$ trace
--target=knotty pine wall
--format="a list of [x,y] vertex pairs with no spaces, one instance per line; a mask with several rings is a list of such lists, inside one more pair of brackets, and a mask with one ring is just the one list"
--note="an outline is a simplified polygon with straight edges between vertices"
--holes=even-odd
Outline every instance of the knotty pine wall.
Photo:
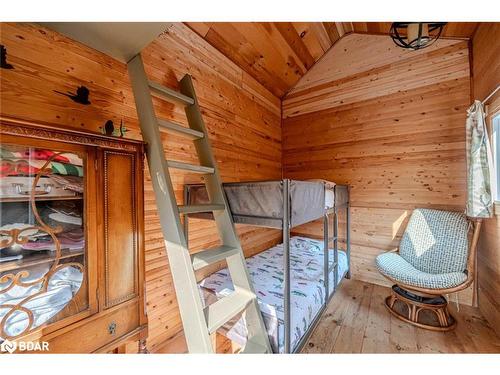
[[[33,24],[9,24],[1,23],[0,42],[7,47],[8,61],[14,66],[13,70],[1,70],[1,115],[58,125],[64,128],[75,128],[87,131],[97,131],[109,119],[117,125],[122,121],[129,130],[127,137],[140,138],[140,134],[134,101],[125,65],[54,32]],[[149,78],[175,89],[178,81],[186,72],[192,75],[223,181],[260,180],[281,178],[281,133],[280,100],[183,24],[175,24],[167,33],[162,35],[144,51],[143,58]],[[184,350],[181,323],[165,251],[149,175],[145,175],[146,268],[147,307],[149,322],[148,349],[158,352],[170,338],[176,335],[180,350]],[[279,231],[238,225],[238,231],[247,256],[260,251],[280,241],[281,235]],[[213,223],[193,220],[190,233],[191,244],[194,250],[218,244]],[[171,135],[163,138],[167,157],[176,160],[195,162],[192,145],[182,138]],[[155,106],[159,117],[185,123],[183,110],[168,103],[155,100]],[[91,106],[80,105],[53,91],[74,91],[80,84],[89,87]],[[177,197],[181,201],[183,183],[200,181],[178,172],[173,175]]]
[[[479,306],[481,311],[500,336],[500,226],[500,217],[496,216],[484,221],[479,247],[478,256],[479,296]],[[472,41],[473,51],[472,67],[473,73],[474,99],[483,100],[500,84],[500,23],[481,23]],[[500,96],[498,92],[487,104],[488,116],[487,121],[491,120],[492,115],[500,112]]]
[[[470,81],[468,43],[463,41],[441,39],[431,47],[418,51],[407,51],[397,47],[387,36],[350,34],[341,39],[297,84],[283,99],[283,165],[285,177],[300,179],[323,178],[351,186],[352,240],[352,278],[378,284],[390,285],[375,269],[374,258],[381,252],[397,247],[408,219],[415,207],[425,207],[463,211],[465,202],[465,115],[470,102]],[[300,227],[296,232],[319,235],[322,229],[321,222]],[[461,302],[470,303],[470,289],[461,295]]]

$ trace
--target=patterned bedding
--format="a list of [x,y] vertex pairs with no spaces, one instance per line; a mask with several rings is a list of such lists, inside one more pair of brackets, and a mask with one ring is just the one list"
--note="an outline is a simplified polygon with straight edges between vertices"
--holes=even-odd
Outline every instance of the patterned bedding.
[[[292,237],[290,241],[291,283],[291,347],[294,349],[313,321],[324,302],[325,296],[323,281],[323,242],[303,237]],[[273,351],[280,353],[284,352],[284,293],[283,266],[283,244],[274,247],[247,259],[247,264],[259,302]],[[211,303],[215,300],[214,295],[218,298],[226,296],[234,290],[227,268],[209,276],[200,283],[202,294],[207,304]],[[246,326],[243,317],[237,317],[220,329],[222,334],[242,346],[246,343]],[[339,250],[339,282],[348,270],[348,263],[346,253]],[[329,277],[330,293],[333,293],[333,270]],[[333,263],[333,250],[329,249],[329,260]]]

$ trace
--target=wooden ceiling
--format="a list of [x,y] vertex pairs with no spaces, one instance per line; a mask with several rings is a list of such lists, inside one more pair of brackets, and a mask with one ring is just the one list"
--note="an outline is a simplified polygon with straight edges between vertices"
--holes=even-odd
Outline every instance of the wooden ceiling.
[[[272,23],[254,22],[234,22],[215,23],[207,22],[203,23],[185,23],[193,30],[240,67],[252,76],[275,95],[282,98],[296,83],[325,53],[331,46],[345,34],[353,32],[362,33],[387,34],[391,26],[391,22],[276,22]],[[444,37],[471,38],[479,23],[459,23],[453,22],[447,24],[444,31]]]

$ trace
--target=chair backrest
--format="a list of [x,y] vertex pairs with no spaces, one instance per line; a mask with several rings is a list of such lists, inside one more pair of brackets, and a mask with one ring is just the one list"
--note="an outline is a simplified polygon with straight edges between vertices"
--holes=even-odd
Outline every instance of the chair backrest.
[[467,269],[468,251],[469,246],[468,239],[468,233],[469,223],[465,215],[461,213],[428,209],[415,209],[413,212],[406,229],[401,240],[399,252],[402,257],[420,271],[436,274],[454,272],[462,272]]

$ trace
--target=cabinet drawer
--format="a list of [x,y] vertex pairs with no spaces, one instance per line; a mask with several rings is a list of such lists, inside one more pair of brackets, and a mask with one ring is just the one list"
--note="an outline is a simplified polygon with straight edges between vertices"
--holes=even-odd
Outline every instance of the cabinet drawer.
[[56,337],[49,339],[49,348],[51,353],[86,353],[94,351],[130,332],[139,326],[139,307],[137,303],[130,303],[125,306],[109,313],[104,313],[100,316],[95,318],[91,318],[92,320]]

